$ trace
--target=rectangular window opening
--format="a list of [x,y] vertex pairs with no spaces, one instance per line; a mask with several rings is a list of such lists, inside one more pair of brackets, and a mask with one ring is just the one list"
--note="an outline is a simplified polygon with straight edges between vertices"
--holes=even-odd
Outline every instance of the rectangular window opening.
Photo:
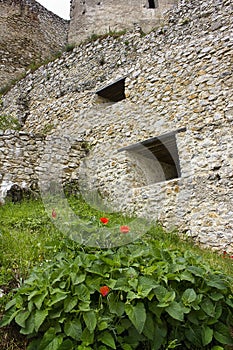
[[[175,179],[181,177],[181,173],[178,150],[176,138],[177,133],[186,131],[186,128],[182,128],[170,133],[169,133],[156,137],[119,149],[119,152],[126,151],[132,153],[133,157],[138,159],[143,165],[145,170],[146,171],[150,172],[159,170],[158,175],[153,177],[153,174],[151,174],[150,178],[154,178],[154,183],[168,180]],[[145,169],[145,164],[148,164],[148,169]]]
[[96,92],[97,95],[105,99],[106,100],[116,102],[120,101],[126,98],[125,93],[125,80],[126,78],[124,77],[119,79],[113,83],[108,85],[101,89],[97,91]]
[[157,1],[155,0],[148,0],[148,2],[149,8],[155,9],[154,8],[158,7]]

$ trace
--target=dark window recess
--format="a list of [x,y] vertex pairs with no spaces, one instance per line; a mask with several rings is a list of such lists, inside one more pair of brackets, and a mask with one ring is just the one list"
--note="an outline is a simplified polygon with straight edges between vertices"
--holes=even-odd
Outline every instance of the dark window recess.
[[122,100],[126,98],[125,95],[125,78],[121,78],[115,82],[109,85],[108,85],[101,89],[97,91],[96,90],[96,94],[110,101],[117,102]]
[[155,4],[154,0],[150,0],[148,1],[149,3],[149,8],[155,8]]
[[155,160],[159,162],[161,167],[163,170],[164,176],[166,180],[177,178],[181,177],[181,171],[180,167],[178,151],[176,139],[176,135],[177,133],[186,131],[186,128],[182,128],[173,132],[161,135],[162,136],[152,138],[130,146],[125,147],[120,149],[119,152],[124,151],[133,152],[134,156],[146,157],[147,159],[151,159],[151,161]]

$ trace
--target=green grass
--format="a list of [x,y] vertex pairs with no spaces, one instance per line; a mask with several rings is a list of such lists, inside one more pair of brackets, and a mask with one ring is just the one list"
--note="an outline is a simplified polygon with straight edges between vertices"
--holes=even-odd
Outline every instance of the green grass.
[[[0,288],[14,279],[19,281],[25,278],[32,267],[37,264],[46,259],[51,259],[58,252],[66,248],[68,239],[54,226],[52,221],[45,212],[42,202],[38,201],[25,201],[20,204],[16,204],[8,203],[4,206],[0,207]],[[223,259],[223,252],[214,252],[209,249],[202,249],[196,245],[189,239],[181,240],[178,234],[174,232],[165,232],[161,226],[153,226],[145,236],[145,239],[154,239],[163,241],[164,247],[170,247],[184,252],[188,250],[202,256],[212,266],[233,277],[232,259],[227,258]],[[104,216],[108,217],[110,223],[122,225],[126,225],[130,220],[123,215],[118,213],[105,213],[92,208],[85,202],[76,198],[71,198],[69,201],[72,208],[79,216],[83,220],[87,222],[98,223],[100,217]]]

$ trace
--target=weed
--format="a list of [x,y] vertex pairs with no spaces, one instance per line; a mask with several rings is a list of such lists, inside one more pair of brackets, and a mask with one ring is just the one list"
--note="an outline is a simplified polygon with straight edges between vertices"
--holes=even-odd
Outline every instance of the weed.
[[51,132],[52,129],[53,131],[54,125],[53,123],[49,123],[51,124],[47,124],[42,128],[41,133],[42,135],[46,135],[50,132]]
[[18,120],[18,119],[15,118],[11,116],[4,115],[0,115],[0,130],[4,130],[4,131],[8,129],[15,130],[20,130],[21,126]]

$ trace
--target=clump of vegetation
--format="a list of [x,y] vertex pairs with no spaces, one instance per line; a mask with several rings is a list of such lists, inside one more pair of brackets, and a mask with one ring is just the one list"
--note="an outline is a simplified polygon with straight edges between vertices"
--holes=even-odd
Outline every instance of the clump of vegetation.
[[[233,344],[231,330],[233,326],[232,259],[225,253],[218,254],[207,250],[203,251],[189,242],[184,242],[174,233],[167,233],[159,226],[153,226],[147,234],[134,242],[121,247],[106,249],[85,247],[63,235],[53,225],[52,220],[56,220],[56,212],[52,212],[51,218],[46,217],[41,201],[31,201],[16,205],[10,203],[1,207],[0,226],[1,233],[0,240],[0,289],[6,291],[14,278],[17,289],[13,292],[10,288],[0,300],[7,307],[1,322],[2,330],[19,329],[21,334],[29,341],[28,350],[70,349],[87,350],[123,349],[127,350],[140,349],[201,349],[222,350]],[[98,223],[108,230],[109,225],[115,221],[119,223],[123,220],[119,214],[108,215],[92,208],[81,199],[70,197],[69,202],[73,209],[84,219]],[[129,228],[124,222],[118,234],[129,235]]]
[[20,121],[19,123],[18,119],[11,116],[5,115],[0,115],[0,130],[2,130],[4,131],[8,129],[15,130],[20,130],[21,128]]
[[42,136],[43,135],[46,135],[52,131],[54,127],[54,124],[53,123],[49,123],[45,125],[44,126],[41,131]]
[[67,44],[65,48],[65,51],[68,52],[72,52],[76,45],[73,43],[69,44]]
[[78,246],[68,253],[60,253],[51,262],[46,262],[35,268],[11,301],[6,306],[6,312],[0,325],[5,326],[14,321],[20,328],[20,333],[32,338],[28,349],[115,349],[168,349],[171,345],[179,349],[204,349],[218,347],[223,350],[223,345],[233,345],[233,340],[229,332],[233,324],[233,300],[230,287],[230,279],[221,273],[213,270],[204,260],[190,252],[183,253],[164,247],[162,243],[147,237],[147,239],[122,247],[109,250],[92,249]]
[[87,42],[90,42],[98,40],[96,39],[102,40],[108,37],[118,38],[121,37],[121,36],[126,34],[126,30],[118,31],[114,31],[110,30],[109,32],[102,34],[94,34],[96,33],[91,34],[87,40]]

